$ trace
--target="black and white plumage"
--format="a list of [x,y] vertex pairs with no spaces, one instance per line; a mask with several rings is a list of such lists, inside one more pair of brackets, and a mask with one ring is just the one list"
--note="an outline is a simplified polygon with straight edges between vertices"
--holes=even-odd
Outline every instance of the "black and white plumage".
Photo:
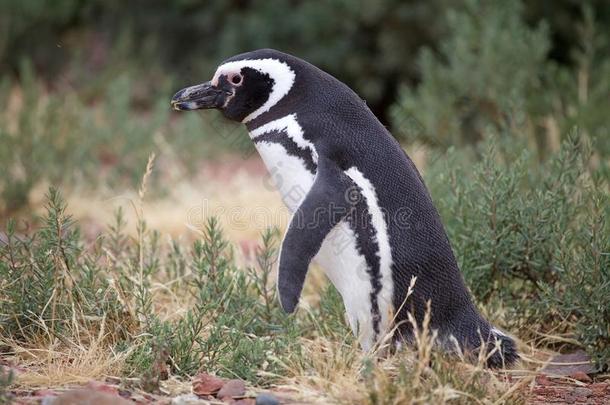
[[[274,50],[264,49],[235,56],[220,64],[211,81],[179,91],[171,101],[176,110],[219,108],[228,118],[244,123],[269,171],[275,174],[277,187],[293,215],[282,244],[278,272],[278,289],[282,308],[292,313],[298,302],[311,260],[319,263],[342,296],[350,324],[365,351],[371,349],[396,325],[395,342],[412,340],[411,325],[406,321],[408,312],[412,312],[418,322],[422,322],[429,299],[432,307],[431,324],[437,330],[441,346],[450,351],[477,352],[484,346],[487,354],[498,342],[501,350],[489,354],[488,365],[495,366],[513,363],[518,356],[512,339],[489,324],[477,311],[466,288],[441,221],[418,171],[398,143],[372,113],[363,100],[337,79],[301,59]],[[409,284],[414,276],[416,281],[412,295],[405,301]]]

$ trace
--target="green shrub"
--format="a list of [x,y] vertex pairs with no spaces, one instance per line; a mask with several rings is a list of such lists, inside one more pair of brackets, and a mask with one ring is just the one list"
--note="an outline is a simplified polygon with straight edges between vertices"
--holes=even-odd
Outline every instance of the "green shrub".
[[200,241],[194,243],[192,255],[187,260],[188,270],[180,287],[190,292],[195,304],[178,321],[164,322],[154,316],[142,346],[133,354],[130,361],[136,371],[142,372],[150,366],[154,349],[161,341],[170,358],[173,372],[183,375],[192,375],[201,369],[228,377],[237,377],[259,383],[267,381],[260,372],[277,373],[279,365],[272,359],[288,351],[297,354],[296,339],[300,331],[292,319],[285,316],[275,301],[275,290],[268,282],[275,256],[275,234],[270,231],[263,234],[263,243],[258,253],[259,269],[237,269],[227,251],[228,244],[221,233],[215,220],[209,219]]
[[[577,22],[576,43],[570,55],[574,68],[559,64],[548,58],[551,44],[548,26],[544,20],[535,27],[530,27],[523,17],[524,6],[519,2],[468,0],[462,8],[449,9],[446,14],[447,35],[439,41],[438,52],[428,48],[423,49],[418,58],[422,81],[414,88],[404,88],[392,112],[395,133],[404,140],[421,142],[444,149],[450,146],[461,146],[481,141],[490,130],[526,139],[530,147],[536,149],[541,157],[556,150],[561,140],[560,134],[565,133],[575,125],[590,136],[595,145],[595,152],[604,157],[610,155],[606,97],[610,90],[610,56],[607,52],[608,36],[598,24],[589,3],[583,6],[583,20]],[[601,165],[607,167],[607,162],[602,159]]]
[[88,252],[84,250],[82,239],[57,191],[52,188],[48,194],[47,214],[42,221],[42,227],[32,234],[23,233],[15,221],[9,221],[6,231],[6,243],[0,244],[0,295],[0,335],[20,342],[61,341],[82,329],[89,331],[98,331],[103,323],[114,332],[110,333],[114,340],[124,338],[130,330],[124,326],[130,323],[124,317],[125,309],[104,274],[99,261],[99,251]]
[[557,260],[560,266],[560,280],[556,283],[543,284],[543,310],[557,315],[574,323],[574,331],[577,338],[585,347],[601,369],[610,365],[610,221],[608,221],[610,200],[606,184],[592,184],[587,206],[589,213],[579,224],[578,228],[573,230],[574,234],[567,235],[560,246]]
[[609,361],[608,348],[610,277],[610,227],[604,218],[609,214],[608,179],[588,170],[591,153],[587,138],[575,132],[562,145],[560,150],[541,166],[532,153],[509,142],[492,138],[483,144],[483,160],[473,166],[467,164],[468,154],[450,150],[446,159],[436,160],[426,175],[445,222],[463,273],[476,298],[483,304],[508,308],[505,321],[521,329],[523,334],[560,330],[577,335],[579,340],[600,363]]
[[[445,147],[456,144],[460,145],[480,140],[487,126],[525,126],[529,115],[523,115],[533,108],[528,105],[533,95],[541,89],[540,73],[544,66],[549,45],[547,28],[543,24],[536,28],[529,28],[521,17],[522,7],[520,2],[485,1],[468,0],[465,8],[449,9],[446,16],[449,33],[440,43],[440,55],[435,55],[431,49],[423,49],[419,59],[423,82],[414,90],[404,89],[398,105],[394,112],[396,127],[403,137]],[[405,116],[412,116],[422,126],[415,129],[403,126],[401,122]]]
[[[239,377],[255,383],[267,383],[278,373],[280,365],[275,359],[288,354],[298,356],[297,337],[301,335],[302,324],[285,315],[276,302],[276,292],[269,279],[277,252],[275,232],[267,231],[263,236],[256,268],[238,268],[215,219],[210,219],[189,254],[174,243],[168,252],[160,247],[158,233],[151,231],[140,220],[136,239],[127,237],[124,232],[125,223],[120,209],[108,233],[99,238],[93,248],[87,248],[57,191],[51,188],[48,195],[47,213],[42,221],[43,225],[30,236],[17,231],[15,221],[10,221],[6,232],[7,240],[0,245],[0,337],[9,344],[32,345],[41,343],[66,345],[97,333],[104,328],[106,346],[129,354],[126,373],[144,376],[150,389],[160,377],[151,372],[167,366],[172,373],[186,376],[194,374],[201,369],[228,377]],[[184,314],[168,320],[162,318],[158,312],[159,298],[152,284],[171,281],[171,293],[181,297]]]

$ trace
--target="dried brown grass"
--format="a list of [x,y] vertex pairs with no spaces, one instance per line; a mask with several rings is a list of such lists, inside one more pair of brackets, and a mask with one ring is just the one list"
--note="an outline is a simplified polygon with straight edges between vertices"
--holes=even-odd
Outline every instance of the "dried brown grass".
[[[434,350],[436,336],[430,331],[427,317],[421,328],[417,328],[415,349],[406,349],[394,355],[365,354],[346,336],[318,336],[301,340],[303,355],[297,358],[279,359],[285,371],[275,389],[308,403],[390,403],[394,404],[453,403],[508,404],[522,403],[538,368],[542,366],[549,355],[530,344],[519,344],[525,358],[515,370],[491,372],[483,366],[484,359],[473,365],[440,354]],[[277,193],[268,189],[261,179],[237,170],[228,182],[213,181],[204,172],[193,182],[177,182],[168,196],[142,204],[154,158],[150,158],[140,193],[113,194],[107,190],[92,195],[77,188],[67,191],[67,202],[76,219],[92,228],[93,234],[111,222],[114,206],[139,200],[134,210],[127,210],[128,231],[134,238],[138,238],[137,221],[144,220],[149,228],[158,229],[162,235],[174,236],[187,233],[186,239],[197,237],[191,231],[189,213],[206,199],[210,212],[217,214],[229,240],[238,245],[237,260],[246,264],[251,258],[245,241],[255,241],[262,230],[260,224],[252,223],[249,218],[235,218],[225,207],[267,207],[270,211],[280,213],[284,208]],[[104,321],[97,332],[79,330],[77,326],[61,339],[51,337],[29,347],[20,346],[14,342],[0,342],[16,349],[13,359],[24,371],[17,376],[16,386],[25,389],[74,385],[111,376],[120,376],[130,351],[115,353],[110,346]],[[173,284],[178,280],[153,280],[151,290],[154,310],[163,321],[182,317],[192,305],[189,297],[176,293]],[[316,268],[309,275],[303,297],[303,312],[319,304],[319,293],[327,282],[322,272]],[[270,216],[264,226],[286,227],[287,215]],[[169,392],[184,393],[189,383],[171,378],[165,385],[176,386]],[[421,162],[425,161],[425,153],[421,152]],[[383,352],[384,347],[377,347],[378,354]],[[493,317],[497,319],[503,315],[495,313]]]

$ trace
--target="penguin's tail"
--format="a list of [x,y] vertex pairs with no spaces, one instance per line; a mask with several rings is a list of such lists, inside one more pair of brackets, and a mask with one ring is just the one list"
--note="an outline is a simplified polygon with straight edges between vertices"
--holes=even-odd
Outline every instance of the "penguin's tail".
[[511,366],[518,360],[519,355],[516,349],[516,345],[513,339],[495,327],[490,328],[489,338],[485,344],[486,348],[485,354],[487,366],[491,368],[502,368]]
[[470,317],[462,318],[462,322],[455,328],[451,332],[448,340],[444,340],[447,348],[453,352],[459,351],[465,357],[476,363],[483,362],[490,368],[503,368],[512,366],[519,359],[519,355],[517,351],[515,341],[505,333],[489,324],[486,320],[479,315],[472,313]]

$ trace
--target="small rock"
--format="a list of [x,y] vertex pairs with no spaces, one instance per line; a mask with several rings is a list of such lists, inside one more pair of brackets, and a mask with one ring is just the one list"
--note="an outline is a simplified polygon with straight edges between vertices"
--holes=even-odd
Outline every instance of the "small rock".
[[561,376],[568,376],[577,372],[582,372],[586,374],[594,374],[596,370],[590,357],[582,350],[568,354],[563,354],[553,357],[548,365],[544,367],[542,371],[547,374]]
[[234,402],[233,405],[255,405],[255,399],[253,398],[244,398]]
[[192,392],[200,396],[212,395],[219,391],[224,385],[224,380],[215,376],[205,373],[201,373],[194,377],[192,385]]
[[78,389],[69,391],[57,397],[53,398],[52,405],[92,404],[101,405],[134,405],[131,401],[126,400],[117,395],[114,395],[107,392],[91,390],[92,389]]
[[542,386],[547,386],[551,385],[551,383],[549,379],[545,374],[542,374],[536,377],[536,383]]
[[592,379],[585,373],[581,371],[577,371],[569,375],[569,378],[571,378],[579,381],[588,383],[592,382]]
[[594,393],[593,392],[591,389],[583,387],[577,387],[573,389],[573,392],[574,396],[581,398],[585,398],[590,396]]
[[200,399],[196,394],[190,393],[192,394],[186,394],[180,395],[172,399],[171,402],[172,405],[200,405],[207,404],[210,402]]
[[279,405],[279,401],[274,395],[265,393],[260,393],[262,394],[257,395],[255,403],[255,405]]
[[227,381],[218,392],[217,397],[221,399],[229,397],[233,398],[234,397],[240,397],[244,395],[246,390],[245,384],[242,380],[236,379]]
[[128,390],[122,389],[118,389],[118,393],[122,398],[129,399],[132,397],[132,392]]

